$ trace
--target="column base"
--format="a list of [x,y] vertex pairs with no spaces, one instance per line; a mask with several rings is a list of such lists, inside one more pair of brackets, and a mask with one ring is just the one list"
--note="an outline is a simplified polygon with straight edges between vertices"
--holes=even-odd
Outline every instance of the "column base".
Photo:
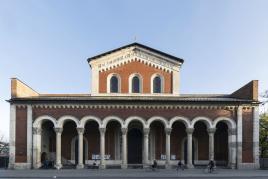
[[106,166],[104,164],[100,164],[99,167],[99,169],[106,169]]
[[188,164],[185,166],[189,169],[195,168],[194,167],[194,165],[190,164]]
[[78,169],[83,169],[84,168],[84,164],[79,164],[75,167]]
[[127,169],[127,164],[121,164],[121,169]]
[[172,168],[170,164],[165,164],[165,169],[171,169]]
[[36,169],[38,169],[42,166],[41,163],[36,163],[38,164],[34,164],[33,168]]
[[228,166],[228,168],[232,169],[236,169],[236,164],[234,163],[229,163]]
[[62,168],[62,164],[55,164],[55,168],[58,169],[58,170]]

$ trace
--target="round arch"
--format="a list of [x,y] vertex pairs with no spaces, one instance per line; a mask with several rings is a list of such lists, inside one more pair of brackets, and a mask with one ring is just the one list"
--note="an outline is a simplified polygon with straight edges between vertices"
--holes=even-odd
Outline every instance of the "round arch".
[[223,122],[227,124],[228,128],[229,129],[236,128],[236,124],[232,119],[225,117],[219,117],[217,118],[213,121],[212,126],[213,128],[217,128],[216,127],[219,122]]
[[74,121],[76,125],[77,128],[78,126],[79,128],[80,124],[79,120],[75,117],[70,115],[65,115],[67,116],[63,116],[59,118],[58,123],[58,127],[61,128],[62,128],[65,122],[68,121]]
[[43,122],[46,121],[51,121],[53,124],[55,128],[57,125],[57,120],[56,119],[52,117],[47,115],[42,115],[44,116],[41,116],[37,118],[36,119],[33,124],[33,127],[36,128],[40,128]]
[[190,128],[191,126],[190,120],[188,118],[180,116],[176,116],[170,119],[168,127],[171,128],[172,128],[172,125],[176,122],[178,121],[183,123],[184,124],[186,128]]
[[121,127],[121,129],[124,125],[124,123],[122,119],[116,116],[108,116],[103,119],[103,123],[101,127],[106,128],[107,124],[111,121],[116,121],[120,123]]
[[210,119],[206,117],[200,116],[199,117],[195,117],[191,122],[191,128],[194,128],[195,123],[199,121],[201,121],[205,123],[207,127],[207,129],[212,128],[212,123]]
[[80,127],[83,128],[84,128],[87,122],[90,121],[94,121],[98,123],[99,127],[101,127],[101,121],[98,117],[92,116],[85,116],[81,119],[80,123]]
[[168,126],[168,122],[164,117],[158,116],[154,116],[150,118],[149,117],[147,124],[148,122],[148,127],[150,127],[151,123],[155,121],[160,121],[164,126],[164,128],[167,128]]
[[125,123],[123,127],[126,128],[128,128],[129,123],[131,123],[133,121],[138,121],[142,123],[143,128],[146,128],[147,127],[145,119],[141,118],[143,117],[135,116],[132,116],[128,117],[125,121]]

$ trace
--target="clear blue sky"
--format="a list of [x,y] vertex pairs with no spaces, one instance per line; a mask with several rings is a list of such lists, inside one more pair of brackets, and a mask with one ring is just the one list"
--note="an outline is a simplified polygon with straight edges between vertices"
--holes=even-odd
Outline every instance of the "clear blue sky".
[[8,137],[9,121],[9,105],[3,100],[10,99],[10,77],[17,77],[39,92],[44,93],[90,93],[90,70],[86,60],[89,57],[133,42],[136,35],[138,42],[185,59],[181,74],[181,93],[231,93],[251,80],[256,79],[260,80],[260,92],[268,88],[268,1],[254,0],[193,0],[162,0],[137,0],[133,1],[127,0],[86,1],[50,0],[23,0],[0,0],[0,116],[0,131]]

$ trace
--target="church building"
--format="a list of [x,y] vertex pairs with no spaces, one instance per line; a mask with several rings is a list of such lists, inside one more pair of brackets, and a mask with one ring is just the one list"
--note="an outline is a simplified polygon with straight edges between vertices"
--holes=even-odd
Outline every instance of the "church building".
[[[151,165],[155,159],[159,167],[166,168],[172,168],[180,161],[190,168],[208,164],[209,160],[214,160],[216,165],[234,169],[247,168],[259,168],[259,118],[258,81],[254,80],[230,94],[180,94],[180,71],[185,60],[138,43],[133,43],[86,59],[91,69],[91,94],[40,94],[15,77],[11,79],[10,115],[10,149],[9,168],[30,168],[39,169],[43,164],[45,159],[58,169],[63,168],[74,167],[78,169],[91,167],[95,162],[100,169],[111,168],[122,168],[145,167]],[[228,86],[228,81],[224,82]]]

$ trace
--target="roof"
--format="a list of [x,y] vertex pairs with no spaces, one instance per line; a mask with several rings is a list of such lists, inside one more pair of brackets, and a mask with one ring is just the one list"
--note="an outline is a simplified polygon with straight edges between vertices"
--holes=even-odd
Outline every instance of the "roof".
[[134,46],[137,46],[148,50],[159,54],[172,59],[181,63],[182,63],[185,61],[182,59],[174,56],[161,51],[155,49],[144,45],[136,42],[135,42],[115,49],[109,51],[92,57],[88,58],[87,61],[90,62],[90,61],[98,58],[115,52],[120,50]]
[[124,102],[132,101],[130,102],[136,101],[145,102],[143,101],[150,102],[236,102],[251,103],[255,102],[258,103],[258,101],[256,101],[244,99],[233,98],[228,95],[216,95],[210,94],[206,95],[202,94],[190,94],[177,96],[165,95],[160,96],[158,95],[153,96],[151,95],[146,96],[142,95],[130,96],[92,96],[89,94],[77,94],[73,95],[69,94],[68,95],[64,94],[59,95],[53,94],[46,94],[48,95],[43,95],[24,98],[13,98],[8,102],[23,101],[27,101],[36,102],[40,101],[53,102],[66,102],[64,101],[73,102],[93,102],[93,101],[97,102],[108,101],[112,102],[121,101],[126,101]]

